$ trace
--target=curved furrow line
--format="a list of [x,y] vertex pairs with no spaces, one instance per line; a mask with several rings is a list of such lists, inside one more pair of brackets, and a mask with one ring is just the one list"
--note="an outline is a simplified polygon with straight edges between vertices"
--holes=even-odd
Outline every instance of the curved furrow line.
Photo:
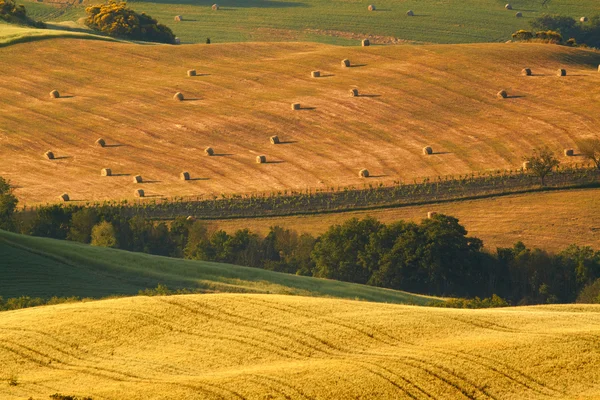
[[[304,399],[309,400],[314,400],[314,398],[306,394],[300,389],[283,381],[270,376],[255,374],[249,376],[251,376],[273,382],[287,389],[289,389],[295,392],[299,395]],[[282,390],[277,390],[273,386],[268,386],[278,391],[279,393],[283,394],[286,399],[293,399]]]
[[375,337],[372,333],[368,332],[363,329],[325,317],[314,314],[304,311],[304,309],[285,304],[279,304],[279,307],[268,301],[260,299],[248,298],[244,300],[250,304],[254,304],[289,313],[293,315],[299,315],[328,323],[332,325],[345,328],[359,333],[364,336],[384,344],[392,346],[398,346],[398,342],[405,344],[414,344],[400,339],[399,339],[385,332],[383,332],[370,326],[362,325],[376,332],[382,336],[385,336],[395,342],[386,341],[380,338]]
[[[464,388],[435,372],[422,365],[433,367],[443,372],[455,379],[472,387],[478,392],[494,400],[498,400],[495,396],[487,392],[485,388],[478,385],[466,377],[451,370],[446,367],[431,361],[432,360],[426,361],[414,357],[408,356],[400,356],[403,358],[412,361],[418,365],[412,365],[416,368],[420,368],[428,373],[441,379],[455,387],[461,391],[466,397],[474,399],[473,395]],[[406,363],[410,365],[410,361]]]
[[[207,312],[203,312],[174,301],[170,301],[166,299],[159,299],[159,301],[175,306],[179,307],[193,313],[203,315],[209,318],[226,321],[239,326],[243,326],[280,337],[286,337],[316,351],[329,355],[333,355],[332,350],[337,351],[343,351],[343,349],[337,347],[314,335],[307,333],[282,325],[271,323],[269,325],[280,329],[280,331],[262,326],[265,322],[260,320],[246,317],[236,314],[231,313],[213,306],[212,307],[207,304],[202,304],[202,307],[212,310],[216,314],[211,314]],[[326,346],[329,350],[325,350],[320,348],[316,345],[310,343],[300,337],[308,338]],[[223,317],[228,317],[229,321]]]
[[395,378],[400,380],[406,384],[413,387],[428,398],[435,398],[426,391],[408,379],[401,376],[396,373],[393,373],[389,370],[375,363],[364,361],[355,361],[354,364],[357,365],[384,380],[392,385],[412,399],[418,399],[418,397],[413,394],[409,391],[381,373],[373,369],[359,364],[366,364],[383,369],[384,370]]
[[[150,313],[138,311],[131,311],[129,312],[139,314],[153,320],[154,324],[159,326],[166,330],[175,332],[194,337],[200,337],[206,339],[215,339],[234,342],[252,348],[259,348],[267,352],[275,354],[287,359],[289,358],[298,360],[307,357],[303,353],[285,347],[275,342],[269,344],[280,351],[276,351],[271,348],[266,346],[264,341],[238,332],[235,336],[226,335],[220,332],[216,332],[209,334],[184,329],[163,320]],[[214,318],[211,314],[196,313],[209,318]],[[234,325],[240,325],[235,322],[226,322]],[[293,353],[293,355],[285,353]],[[120,311],[118,309],[114,311]]]

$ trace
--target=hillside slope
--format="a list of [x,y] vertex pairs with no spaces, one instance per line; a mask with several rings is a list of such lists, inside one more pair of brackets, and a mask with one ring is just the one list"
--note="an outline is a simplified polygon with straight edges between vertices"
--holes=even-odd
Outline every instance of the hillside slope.
[[108,400],[126,399],[349,399],[353,398],[470,399],[591,399],[600,396],[598,365],[599,361],[600,306],[547,306],[490,310],[437,309],[336,300],[270,295],[217,294],[162,297],[140,297],[43,307],[0,313],[0,379],[13,383],[0,385],[0,396],[4,399],[44,399],[56,392]]
[[156,287],[160,283],[172,289],[183,288],[222,292],[272,293],[346,298],[395,303],[424,304],[436,299],[431,297],[416,295],[405,292],[337,281],[298,276],[233,265],[168,258],[97,247],[71,242],[26,236],[0,231],[0,296],[7,298],[20,296],[45,297],[57,296],[102,297],[114,295],[137,294],[139,290]]
[[[0,85],[4,105],[0,113],[0,172],[17,186],[16,193],[23,203],[55,202],[64,191],[76,202],[116,199],[133,199],[134,189],[143,188],[148,197],[207,196],[258,191],[298,190],[402,181],[411,184],[416,177],[464,174],[483,170],[520,168],[522,157],[544,144],[561,155],[564,148],[573,148],[577,138],[597,135],[600,75],[600,53],[552,45],[526,44],[403,46],[348,48],[311,44],[245,44],[189,46],[151,46],[63,39],[0,48],[0,67],[6,74]],[[357,176],[360,169],[367,168],[373,176],[366,181]],[[584,163],[581,157],[560,157],[564,163]],[[498,99],[495,93],[505,88],[512,98]],[[340,68],[340,60],[350,58],[354,68]],[[47,93],[56,88],[64,97],[52,100]],[[100,177],[101,168],[112,168],[113,177]],[[271,146],[269,136],[278,135],[284,143]],[[181,171],[189,171],[193,180],[179,181]],[[131,183],[134,174],[142,174],[145,184]],[[434,155],[422,156],[422,147],[433,146]],[[522,67],[532,68],[534,76],[520,76]],[[108,142],[104,149],[93,144],[100,136]],[[206,157],[203,149],[211,145],[217,156]],[[42,154],[51,149],[58,159],[46,160]],[[267,155],[268,164],[256,164],[257,155]],[[183,92],[187,101],[173,101],[174,93]],[[567,77],[556,77],[559,66],[568,69]],[[195,68],[200,76],[186,77],[186,70]],[[349,97],[350,88],[358,88],[361,97]],[[310,78],[311,70],[321,70],[322,78]],[[304,109],[291,111],[292,102],[299,102]]]

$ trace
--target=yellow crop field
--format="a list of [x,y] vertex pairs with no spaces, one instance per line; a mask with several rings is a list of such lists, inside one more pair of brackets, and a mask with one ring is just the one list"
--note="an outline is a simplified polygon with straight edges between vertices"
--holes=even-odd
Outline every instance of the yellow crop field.
[[[14,183],[22,205],[56,202],[60,193],[67,193],[75,203],[134,198],[134,191],[142,187],[149,198],[181,196],[218,196],[222,194],[333,188],[397,182],[412,183],[415,178],[456,175],[488,170],[520,168],[522,158],[538,146],[549,146],[565,164],[584,163],[581,157],[562,157],[563,149],[575,147],[575,139],[598,135],[600,95],[599,52],[542,44],[501,44],[341,47],[303,43],[257,43],[175,46],[153,46],[70,39],[58,39],[0,47],[2,109],[0,113],[0,174]],[[268,138],[277,134],[283,143],[273,146]],[[358,172],[365,167],[371,173],[368,179],[360,178]],[[534,76],[520,76],[523,67],[532,68]],[[500,100],[495,94],[504,88],[510,97]],[[423,146],[432,146],[433,155],[422,155]],[[185,101],[172,100],[176,91],[183,93]],[[341,59],[349,59],[353,67],[341,68]],[[106,148],[94,145],[98,137],[106,140]],[[204,148],[213,147],[216,156],[205,156]],[[555,76],[558,68],[566,68],[567,77]],[[59,90],[61,98],[49,98],[50,90]],[[49,149],[57,157],[51,161],[43,156]],[[178,179],[182,171],[191,173],[188,181]],[[265,155],[268,163],[255,163],[258,155]],[[101,176],[102,168],[110,168],[113,176]],[[142,175],[143,183],[133,183],[133,176]],[[189,69],[197,69],[197,76],[187,77]],[[355,87],[360,93],[356,98],[348,94]],[[291,103],[300,103],[301,110],[292,110]],[[315,70],[322,72],[319,78],[310,77]]]
[[600,306],[580,305],[543,306],[486,310],[443,309],[276,295],[215,294],[162,297],[139,297],[42,307],[0,313],[0,398],[5,399],[46,399],[54,393],[92,397],[96,399],[363,399],[369,398],[452,399],[591,399],[600,397],[599,373]]
[[247,228],[264,235],[269,232],[269,228],[276,225],[302,233],[321,234],[332,225],[339,224],[351,218],[363,218],[370,216],[388,224],[402,219],[418,222],[427,217],[428,210],[453,216],[459,219],[469,232],[469,235],[481,238],[488,249],[493,250],[498,246],[510,247],[519,240],[529,246],[556,251],[561,250],[572,244],[600,249],[600,215],[597,211],[600,201],[600,189],[582,189],[565,191],[522,194],[483,199],[387,209],[380,209],[329,214],[265,218],[219,220],[206,221],[212,229],[222,229],[229,232]]

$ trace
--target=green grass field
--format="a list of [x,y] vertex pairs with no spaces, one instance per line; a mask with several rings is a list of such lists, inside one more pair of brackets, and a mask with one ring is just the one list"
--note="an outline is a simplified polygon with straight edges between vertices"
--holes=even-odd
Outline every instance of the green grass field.
[[21,43],[47,39],[68,38],[82,39],[105,40],[113,41],[116,39],[96,35],[86,32],[73,30],[71,31],[62,29],[71,28],[70,24],[52,24],[50,29],[40,29],[4,23],[0,21],[0,47]]
[[[511,33],[519,29],[528,28],[530,20],[545,13],[557,13],[577,17],[600,14],[600,3],[594,0],[552,0],[547,7],[543,7],[540,0],[511,0],[514,9],[510,11],[503,9],[507,0],[385,0],[369,2],[354,0],[233,0],[219,1],[220,10],[214,12],[210,6],[217,0],[158,0],[154,1],[131,1],[130,6],[139,11],[145,12],[172,28],[184,43],[204,42],[208,36],[213,43],[248,41],[312,41],[343,45],[358,45],[360,38],[371,35],[374,43],[389,43],[397,39],[420,42],[447,43],[497,42],[509,40]],[[36,2],[25,2],[30,14],[35,18],[47,21],[76,21],[85,15],[85,5],[100,3],[102,0],[86,0],[83,5],[60,8]],[[368,4],[374,4],[378,10],[372,13],[367,10]],[[174,15],[183,15],[184,22],[174,22]],[[407,17],[405,12],[410,9],[415,12],[415,17]],[[515,18],[516,11],[523,12],[523,18]]]
[[232,265],[176,259],[95,247],[71,242],[25,236],[0,231],[0,295],[6,298],[26,295],[34,297],[68,296],[99,297],[136,294],[141,289],[156,287],[160,283],[172,288],[197,288],[209,291],[224,292],[269,293],[346,298],[380,302],[422,304],[430,302],[432,298],[403,292],[335,281],[291,275]]

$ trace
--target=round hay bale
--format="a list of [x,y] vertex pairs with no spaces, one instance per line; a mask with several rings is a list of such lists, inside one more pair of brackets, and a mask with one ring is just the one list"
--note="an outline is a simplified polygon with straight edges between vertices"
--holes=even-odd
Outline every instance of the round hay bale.
[[508,96],[507,92],[505,90],[501,90],[501,91],[497,93],[497,97],[500,98],[507,98]]
[[364,178],[368,178],[369,176],[369,171],[366,169],[361,169],[359,172],[359,177]]
[[598,72],[600,72],[600,64],[598,67]]
[[174,39],[174,44],[179,45],[181,43],[180,38],[176,37]]
[[101,176],[112,176],[112,172],[110,168],[105,168],[101,169]]
[[358,89],[355,88],[350,90],[350,96],[353,97],[357,97],[359,94]]
[[55,159],[55,156],[53,152],[52,151],[48,151],[44,153],[44,156],[49,160],[51,160]]
[[406,15],[411,17],[414,16],[414,12],[412,10],[408,10],[406,14]]
[[321,75],[320,76],[320,71],[312,71],[311,73],[311,77],[316,78],[320,77]]
[[188,221],[194,221],[197,219],[193,216],[189,216],[185,219]]
[[522,169],[525,171],[529,170],[530,166],[530,162],[528,161],[524,161],[522,165]]
[[513,9],[511,4],[506,4],[505,7],[506,10],[511,10]]
[[429,155],[433,154],[433,151],[431,147],[429,146],[427,146],[423,148],[423,154],[425,155]]
[[568,157],[570,157],[574,156],[574,150],[572,149],[565,149],[564,151],[564,155]]
[[532,74],[532,72],[530,68],[524,68],[521,72],[522,75],[525,76],[531,76]]
[[300,110],[300,103],[292,103],[291,107],[293,111],[294,110]]
[[95,141],[95,144],[101,147],[105,147],[106,145],[106,143],[104,139],[102,138],[100,138]]
[[376,9],[375,5],[369,5],[368,8],[369,11],[375,11]]
[[173,96],[173,98],[174,100],[179,101],[183,101],[184,99],[184,95],[182,93],[178,92]]
[[266,163],[266,156],[262,155],[256,157],[256,163],[263,164],[261,163]]
[[342,67],[350,67],[351,64],[349,59],[345,59],[341,61],[341,63]]
[[140,175],[135,175],[133,178],[133,183],[142,183],[143,181],[142,176]]
[[369,39],[363,39],[362,42],[361,41],[363,47],[365,47],[370,46],[370,42]]
[[588,18],[584,16],[585,17],[581,17],[580,19],[580,23],[581,22],[583,23],[588,22]]
[[524,17],[523,16],[522,12],[518,12],[514,15],[518,18]]
[[174,17],[174,21],[177,22],[183,21],[183,17],[180,15],[178,15]]
[[564,69],[559,69],[557,72],[557,76],[566,76],[567,74],[566,70]]
[[143,189],[136,189],[134,192],[134,196],[137,197],[145,197],[145,193]]
[[219,5],[217,4],[213,4],[211,8],[213,9],[211,10],[217,11],[215,10],[219,10]]
[[70,198],[68,194],[66,193],[64,193],[60,195],[59,198],[61,201],[66,202],[70,201]]
[[192,69],[187,71],[187,75],[188,77],[192,77],[197,75],[197,73],[195,69]]
[[214,151],[211,147],[207,147],[205,150],[205,154],[208,156],[212,156],[214,155]]
[[186,181],[190,180],[190,176],[189,172],[188,172],[185,171],[180,173],[180,179]]
[[50,97],[53,98],[59,98],[60,96],[59,92],[56,90],[52,90],[50,93]]
[[437,215],[438,213],[433,211],[429,211],[427,214],[427,218],[430,219],[431,219]]
[[280,144],[280,140],[278,136],[276,134],[275,136],[271,136],[270,139],[271,144]]

